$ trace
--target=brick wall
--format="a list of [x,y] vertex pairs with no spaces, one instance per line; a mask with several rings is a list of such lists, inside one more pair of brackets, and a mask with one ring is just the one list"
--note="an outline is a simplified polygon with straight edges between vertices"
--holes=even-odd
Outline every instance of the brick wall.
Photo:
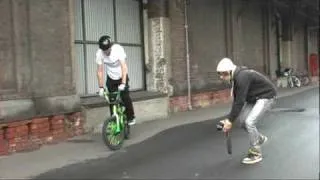
[[36,113],[53,114],[64,112],[73,112],[80,111],[80,99],[75,91],[74,66],[72,57],[73,53],[72,27],[73,15],[71,11],[73,4],[70,0],[59,1],[55,0],[47,0],[43,1],[33,0],[1,0],[0,3],[0,56],[1,61],[0,70],[0,104],[1,108],[0,113],[0,119],[30,118],[40,114]]
[[16,152],[29,151],[39,149],[43,145],[47,144],[51,144],[63,141],[67,139],[84,133],[83,126],[84,121],[81,113],[77,112],[75,113],[45,117],[39,117],[28,120],[0,124],[0,155],[6,155],[11,154]]
[[171,66],[172,71],[171,76],[169,80],[169,82],[173,87],[173,94],[177,94],[176,93],[184,90],[187,89],[187,82],[186,55],[186,46],[185,39],[184,16],[184,1],[182,0],[170,0],[169,3],[169,14],[171,21],[171,33],[170,31],[171,37]]
[[[215,71],[218,62],[227,55],[226,31],[233,31],[228,34],[228,38],[232,40],[229,46],[230,50],[229,54],[231,54],[236,58],[232,58],[237,65],[245,65],[264,73],[265,67],[264,63],[263,28],[261,2],[252,2],[248,3],[240,1],[232,1],[231,7],[232,11],[228,12],[232,26],[226,29],[225,14],[226,5],[225,0],[205,0],[201,1],[195,0],[188,0],[188,20],[190,60],[190,69],[191,87],[192,91],[220,88],[221,84]],[[173,95],[175,96],[187,93],[187,77],[186,44],[184,0],[173,0],[169,2],[169,15],[171,22],[171,54],[172,74],[169,82],[173,87]],[[243,30],[251,29],[251,33]],[[236,21],[238,18],[239,22]]]
[[[173,88],[173,96],[170,97],[169,104],[169,112],[179,112],[188,110],[187,83],[187,74],[186,51],[186,41],[184,12],[184,0],[169,0],[169,16],[171,20],[171,33],[170,31],[171,39],[171,68],[172,72],[169,81]],[[192,98],[191,103],[193,108],[201,108],[210,106],[219,103],[225,103],[231,101],[230,94],[230,89],[215,91],[210,91],[198,93],[192,92]],[[199,78],[196,73],[192,73],[195,71],[192,62],[190,62],[191,79],[193,84],[197,81],[202,78],[210,79],[215,78],[216,74],[212,73],[205,74],[208,76]],[[222,85],[216,85],[214,87],[219,87]],[[192,89],[196,89],[194,86]]]
[[[227,103],[231,101],[232,99],[230,96],[230,89],[226,89],[224,90],[217,91],[213,91],[198,93],[193,93],[191,97],[191,101],[192,107],[196,109],[198,108],[202,108],[214,105],[214,104],[223,103]],[[176,96],[170,98],[169,106],[170,112],[180,112],[187,111],[188,109],[188,97],[186,96]]]
[[199,90],[217,88],[220,82],[218,74],[216,72],[216,67],[218,63],[222,58],[226,56],[227,49],[226,36],[227,29],[225,28],[224,5],[224,0],[204,0],[200,1],[196,0],[190,0],[188,7],[188,21],[189,33],[190,61],[191,83],[192,90]]

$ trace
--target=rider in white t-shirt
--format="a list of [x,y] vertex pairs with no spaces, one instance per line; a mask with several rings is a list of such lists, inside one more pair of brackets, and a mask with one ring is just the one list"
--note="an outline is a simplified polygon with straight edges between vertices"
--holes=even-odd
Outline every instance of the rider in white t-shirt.
[[[106,86],[109,92],[114,92],[120,90],[123,101],[126,108],[126,114],[130,125],[135,124],[135,118],[134,111],[131,98],[129,94],[129,85],[128,71],[126,61],[126,54],[123,47],[118,44],[112,43],[110,37],[105,35],[99,38],[99,48],[96,53],[96,60],[95,60],[98,65],[97,73],[99,86],[100,87],[99,94],[101,96],[103,96],[104,86],[104,73],[108,74],[107,75]],[[110,113],[112,110],[110,105]],[[104,70],[104,63],[106,68]]]

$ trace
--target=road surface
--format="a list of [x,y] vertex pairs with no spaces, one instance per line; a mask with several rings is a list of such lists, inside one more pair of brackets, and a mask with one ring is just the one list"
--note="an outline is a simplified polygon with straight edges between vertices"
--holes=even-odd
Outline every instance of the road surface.
[[57,169],[52,170],[35,177],[36,179],[57,178],[82,178],[127,179],[235,179],[319,179],[319,89],[313,89],[296,95],[283,98],[278,100],[274,108],[304,108],[304,112],[270,112],[258,123],[258,127],[262,133],[268,136],[269,140],[263,148],[264,160],[256,165],[245,165],[240,163],[247,151],[248,145],[248,138],[246,134],[237,123],[232,132],[233,153],[230,157],[226,151],[225,143],[222,133],[216,131],[215,126],[217,119],[175,127],[164,131],[138,144],[133,145],[123,149],[106,158],[91,160]]

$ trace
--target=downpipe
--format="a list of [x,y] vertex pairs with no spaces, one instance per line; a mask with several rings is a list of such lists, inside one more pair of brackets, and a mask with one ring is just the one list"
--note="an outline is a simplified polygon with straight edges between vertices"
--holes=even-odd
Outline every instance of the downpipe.
[[188,109],[191,110],[192,110],[191,97],[191,86],[190,69],[190,58],[189,47],[189,43],[188,36],[189,38],[188,28],[188,24],[187,7],[187,1],[189,0],[185,0],[184,3],[184,10],[185,10],[184,14],[185,26],[184,24],[185,29],[185,33],[186,49],[186,53],[187,69],[187,78],[188,94]]

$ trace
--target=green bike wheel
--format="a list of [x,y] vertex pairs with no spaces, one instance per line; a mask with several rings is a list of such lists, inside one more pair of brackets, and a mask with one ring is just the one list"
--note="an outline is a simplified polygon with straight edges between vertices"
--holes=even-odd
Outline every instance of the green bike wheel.
[[123,117],[124,121],[124,136],[126,140],[130,138],[130,125],[128,123],[126,115],[124,113]]
[[121,128],[120,132],[116,132],[117,123],[116,121],[116,117],[112,117],[110,118],[109,118],[104,122],[102,131],[102,135],[104,143],[106,144],[109,149],[113,150],[117,150],[121,148],[123,144],[125,136],[125,133],[123,128]]

